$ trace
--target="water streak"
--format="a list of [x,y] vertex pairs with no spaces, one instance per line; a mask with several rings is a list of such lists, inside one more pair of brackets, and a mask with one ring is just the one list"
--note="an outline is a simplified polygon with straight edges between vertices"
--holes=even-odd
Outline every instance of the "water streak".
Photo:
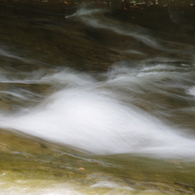
[[104,13],[108,10],[102,9],[91,9],[86,6],[81,6],[74,14],[67,16],[64,18],[77,17],[81,20],[86,24],[93,27],[97,28],[101,28],[105,29],[110,30],[120,35],[123,35],[130,36],[137,40],[142,42],[148,46],[158,49],[163,49],[163,48],[156,40],[151,37],[146,35],[139,31],[143,31],[143,28],[136,26],[132,25],[132,24],[128,27],[124,28],[124,25],[119,24],[115,23],[113,25],[113,22],[109,21],[106,22],[107,19],[106,18],[102,19],[100,19],[94,14],[100,14],[104,12]]
[[[113,87],[125,88],[131,92],[133,87],[137,91],[142,90],[143,85],[157,77],[161,74],[167,77],[167,72],[171,71],[173,67],[169,67],[164,73],[164,66],[157,65],[156,68],[152,67],[137,69],[126,67],[117,67],[108,73],[108,78],[104,81],[95,80],[92,76],[65,69],[65,70],[41,77],[37,82],[52,83],[55,85],[58,83],[64,84],[64,87],[58,90],[36,107],[28,109],[24,111],[20,111],[12,116],[7,117],[1,116],[0,127],[8,129],[15,129],[19,131],[54,142],[63,144],[96,154],[107,154],[126,153],[145,154],[157,157],[195,157],[195,153],[193,149],[195,146],[195,141],[188,136],[182,133],[182,129],[178,129],[165,124],[155,117],[149,115],[149,113],[144,112],[131,103],[131,95],[128,97],[129,103],[127,104],[120,99],[120,93],[116,90],[109,90]],[[157,76],[153,77],[148,77],[144,75],[140,76],[140,72],[154,71],[155,68]],[[153,86],[148,86],[149,90]]]

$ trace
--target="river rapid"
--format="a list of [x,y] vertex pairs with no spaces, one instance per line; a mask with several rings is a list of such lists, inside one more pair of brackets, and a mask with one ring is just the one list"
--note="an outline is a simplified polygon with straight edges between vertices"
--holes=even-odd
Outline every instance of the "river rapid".
[[50,4],[21,4],[1,3],[0,22],[0,116],[0,154],[0,194],[65,194],[69,195],[92,194],[128,194],[132,195],[195,194],[195,81],[195,38],[194,7],[173,5],[157,7],[144,6],[123,8],[114,8],[103,5],[85,4],[73,6]]

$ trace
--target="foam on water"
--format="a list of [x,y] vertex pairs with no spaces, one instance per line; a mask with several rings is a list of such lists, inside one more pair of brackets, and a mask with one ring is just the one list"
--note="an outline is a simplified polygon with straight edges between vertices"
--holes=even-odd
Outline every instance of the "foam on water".
[[122,153],[140,153],[168,156],[188,156],[195,155],[194,149],[195,145],[195,141],[183,137],[169,127],[163,124],[156,119],[145,114],[134,108],[131,108],[121,104],[112,97],[108,97],[93,91],[78,89],[64,89],[54,94],[42,105],[30,111],[26,114],[20,114],[6,118],[2,117],[1,119],[0,126],[5,128],[18,130],[31,135],[35,136],[54,142],[65,144],[97,154]]
[[[83,195],[83,193],[76,189],[79,186],[71,186],[65,182],[63,183],[54,181],[40,180],[32,180],[34,179],[28,180],[14,180],[11,184],[5,180],[2,180],[1,178],[0,184],[0,188],[1,194],[6,195],[32,195],[36,194],[43,195],[65,195],[63,194],[70,195]],[[72,188],[74,187],[75,189]]]
[[84,17],[82,19],[86,24],[97,28],[101,28],[110,30],[116,33],[121,35],[125,35],[130,36],[136,39],[137,40],[142,42],[148,46],[158,49],[162,49],[160,45],[154,40],[150,37],[146,35],[142,35],[141,33],[134,31],[136,30],[130,29],[124,29],[119,27],[113,26],[110,24],[104,23],[104,22],[94,18]]
[[191,87],[188,91],[189,94],[195,96],[195,86]]
[[27,64],[31,64],[35,65],[39,64],[40,65],[45,65],[50,67],[54,67],[53,65],[37,60],[23,57],[19,56],[13,52],[11,52],[5,49],[1,48],[0,49],[0,56],[12,59],[13,60],[17,60]]
[[91,9],[87,8],[87,5],[85,4],[80,5],[80,8],[74,13],[70,15],[64,17],[67,18],[68,18],[76,16],[83,17],[81,16],[86,16],[98,13],[101,13],[107,11],[104,9],[97,9],[99,8]]
[[99,181],[89,187],[94,188],[102,188],[102,187],[106,188],[110,188],[125,189],[131,191],[135,191],[135,189],[131,187],[127,186],[121,186],[118,184],[114,182],[103,180],[101,181]]
[[[131,102],[131,93],[126,98],[130,102],[127,104],[120,99],[120,95],[117,89],[124,89],[131,92],[144,94],[144,89],[152,90],[156,90],[158,83],[154,85],[152,84],[161,74],[166,78],[170,76],[169,71],[172,71],[173,67],[167,67],[167,71],[161,71],[166,69],[165,65],[158,65],[151,67],[129,67],[116,64],[106,75],[104,79],[99,81],[87,74],[77,72],[70,69],[66,69],[58,71],[54,70],[52,74],[40,74],[36,71],[29,76],[38,83],[49,83],[53,85],[61,84],[60,88],[34,108],[29,108],[9,116],[0,115],[0,127],[8,129],[16,130],[57,143],[68,145],[75,148],[96,154],[107,154],[126,153],[145,154],[160,157],[195,157],[195,141],[188,135],[184,135],[180,129],[165,124],[158,119],[143,111],[134,106]],[[151,71],[155,72],[156,76],[150,77],[143,73]],[[177,76],[172,78],[180,79],[182,72],[178,71]],[[13,93],[4,91],[4,93],[9,93],[17,97],[16,91]],[[20,81],[26,82],[28,78],[26,78]],[[143,76],[139,76],[140,72],[142,72]],[[18,97],[22,94],[19,92]],[[177,72],[177,67],[174,71]],[[37,79],[35,79],[38,73]]]
[[67,84],[73,86],[77,85],[81,86],[85,86],[94,85],[96,81],[94,78],[87,74],[83,73],[82,74],[76,71],[74,71],[68,68],[65,69],[61,71],[54,72],[49,75],[46,75],[42,77],[39,81],[40,83],[61,84]]
[[38,180],[29,179],[31,180],[25,180],[19,179],[14,181],[10,183],[6,181],[1,179],[0,182],[0,188],[1,194],[6,195],[33,195],[35,194],[44,195],[86,195],[90,194],[109,195],[127,194],[132,195],[159,195],[159,193],[162,195],[168,194],[166,190],[161,190],[161,192],[157,191],[158,190],[141,189],[137,189],[133,188],[126,184],[121,183],[107,180],[105,177],[104,179],[100,179],[92,184],[86,184],[84,185],[78,182],[62,182],[52,180],[50,181],[42,179],[42,180],[36,179]]
[[25,61],[25,59],[21,57],[17,56],[14,54],[12,54],[12,53],[1,48],[0,49],[0,55],[3,56],[10,58],[16,59],[20,60]]
[[105,18],[102,20],[95,16],[97,15],[94,14],[101,14],[102,12],[106,12],[106,10],[104,9],[91,9],[86,6],[82,6],[75,13],[69,16],[65,16],[65,18],[69,18],[75,16],[73,17],[77,17],[80,19],[86,24],[93,27],[97,28],[101,28],[110,30],[118,34],[123,35],[130,36],[137,40],[142,42],[148,46],[158,49],[162,49],[162,47],[156,40],[149,36],[145,35],[139,31],[143,31],[143,28],[138,28],[138,26],[132,26],[128,28],[124,28],[124,25],[116,24],[115,22],[114,26],[110,21],[108,22],[106,22],[106,18]]

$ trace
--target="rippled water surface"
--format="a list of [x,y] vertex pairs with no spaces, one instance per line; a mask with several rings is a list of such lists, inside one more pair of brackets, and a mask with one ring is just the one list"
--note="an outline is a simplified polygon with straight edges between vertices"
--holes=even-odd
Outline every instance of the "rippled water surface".
[[147,6],[116,8],[108,6],[91,5],[68,6],[56,4],[20,4],[1,3],[0,22],[0,101],[0,149],[1,153],[0,164],[0,189],[2,194],[130,194],[134,195],[189,194],[195,194],[195,169],[194,165],[195,157],[195,69],[195,38],[194,7],[170,5],[163,7]]

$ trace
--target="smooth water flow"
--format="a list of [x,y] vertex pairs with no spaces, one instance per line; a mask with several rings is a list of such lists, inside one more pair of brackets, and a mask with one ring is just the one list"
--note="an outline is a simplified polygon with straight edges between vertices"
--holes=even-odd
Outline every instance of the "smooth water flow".
[[[71,71],[69,68],[50,75],[45,75],[37,80],[32,80],[32,83],[52,83],[55,85],[60,84],[67,87],[62,87],[44,100],[42,103],[32,108],[26,109],[5,117],[2,114],[0,125],[3,128],[16,130],[51,141],[71,146],[72,147],[97,154],[110,154],[125,153],[146,154],[158,157],[169,157],[173,158],[184,157],[192,158],[195,154],[194,148],[195,144],[195,140],[188,134],[182,133],[183,129],[172,127],[164,123],[156,117],[152,116],[148,113],[141,110],[131,103],[133,98],[131,92],[141,93],[141,97],[145,95],[143,90],[156,90],[150,83],[157,74],[163,78],[167,78],[167,73],[158,72],[154,72],[154,69],[165,69],[165,66],[156,65],[156,67],[144,68],[140,71],[125,67],[117,67],[112,71],[107,74],[107,79],[100,81],[87,74]],[[18,94],[11,94],[21,99],[28,98],[21,95],[19,90]],[[125,90],[130,91],[123,96],[119,90]],[[30,83],[29,80],[20,80],[19,83]],[[148,74],[156,75],[148,77]],[[125,99],[129,102],[125,102],[121,99]],[[40,75],[37,71],[35,74]],[[168,66],[166,70],[170,70]],[[117,88],[113,91],[113,87]],[[149,86],[147,88],[147,81]],[[161,83],[158,85],[161,87]]]
[[[144,5],[130,5],[126,7],[115,8],[113,4],[98,4],[98,9],[94,4],[86,6],[70,5],[66,1],[59,6],[51,2],[31,5],[23,4],[2,4],[5,9],[0,9],[0,150],[1,154],[0,163],[0,191],[4,194],[60,194],[81,195],[92,194],[107,195],[111,194],[150,195],[179,195],[195,193],[195,169],[194,165],[195,157],[195,80],[194,31],[195,27],[191,18],[194,12],[189,7],[187,12],[182,12],[183,21],[188,21],[185,26],[174,22],[171,7],[163,7]],[[180,13],[182,8],[176,7],[174,11]]]

